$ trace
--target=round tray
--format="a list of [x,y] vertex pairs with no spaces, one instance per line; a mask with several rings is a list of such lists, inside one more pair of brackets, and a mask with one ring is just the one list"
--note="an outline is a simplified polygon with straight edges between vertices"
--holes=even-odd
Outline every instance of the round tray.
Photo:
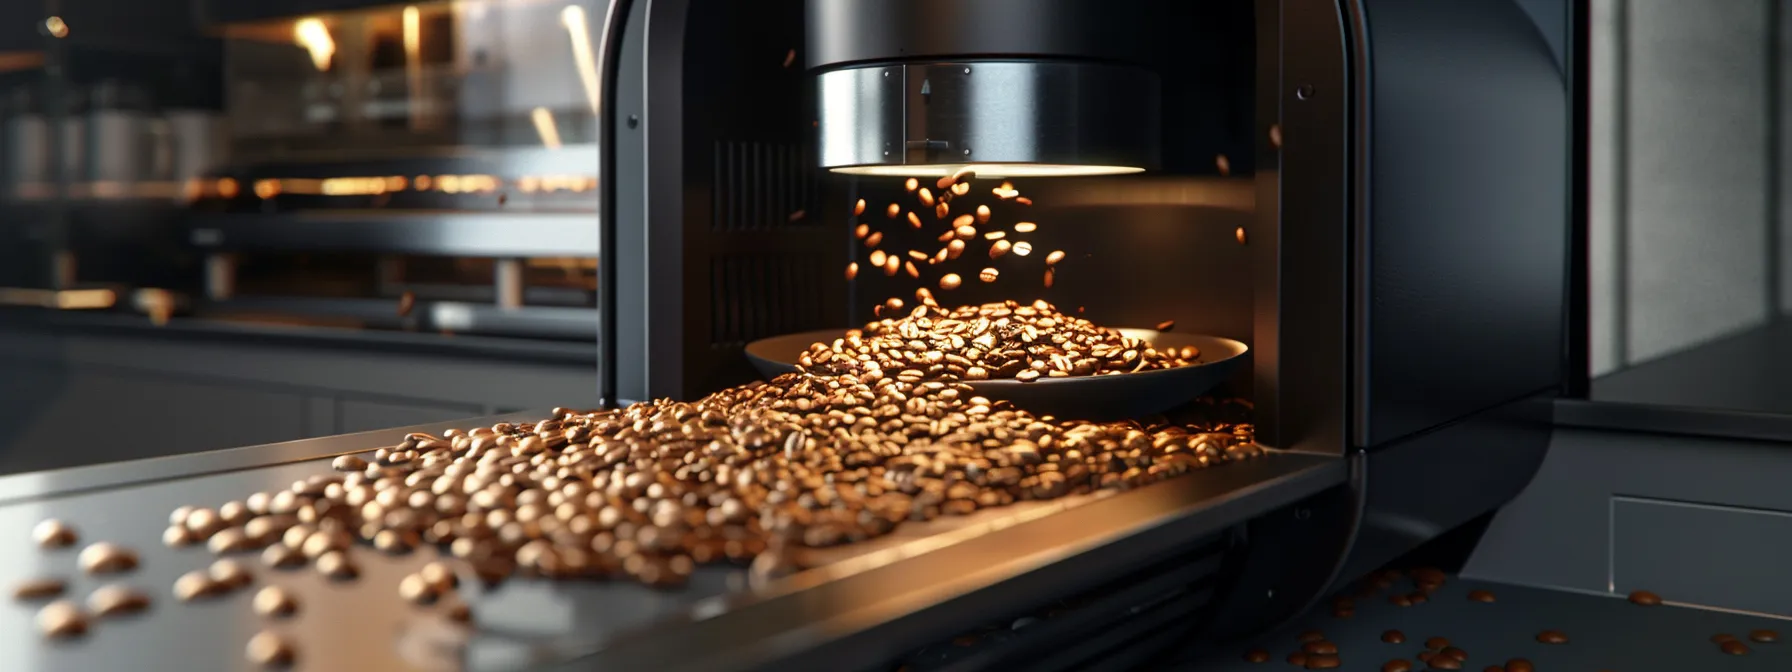
[[[1190,366],[1113,375],[1052,378],[1043,377],[1031,382],[1012,380],[966,381],[979,395],[1008,401],[1035,414],[1092,420],[1142,417],[1165,411],[1197,398],[1233,376],[1249,346],[1231,339],[1194,334],[1162,333],[1153,330],[1121,328],[1116,331],[1163,349],[1193,346],[1200,350],[1201,362]],[[746,346],[746,355],[763,377],[770,378],[796,370],[795,360],[816,342],[829,343],[845,334],[843,330],[824,330],[780,336],[756,341]]]

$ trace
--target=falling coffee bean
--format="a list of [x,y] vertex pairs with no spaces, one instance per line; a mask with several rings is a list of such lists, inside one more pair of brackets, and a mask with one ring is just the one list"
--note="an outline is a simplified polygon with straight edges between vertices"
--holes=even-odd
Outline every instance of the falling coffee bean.
[[939,285],[942,290],[953,290],[961,286],[962,280],[959,275],[952,273],[948,273],[941,277]]
[[855,203],[853,209],[853,215],[856,216],[862,215],[866,208],[866,203],[865,199],[858,199]]
[[1487,603],[1491,603],[1495,602],[1495,597],[1492,592],[1484,590],[1473,590],[1468,593],[1468,599],[1478,602]]
[[36,601],[58,596],[64,593],[67,587],[66,581],[56,578],[41,578],[23,581],[14,587],[14,599],[18,601]]
[[1724,641],[1719,647],[1722,652],[1731,655],[1745,655],[1751,652],[1749,647],[1739,641]]
[[1748,638],[1759,643],[1770,643],[1777,642],[1779,636],[1777,632],[1772,630],[1754,630],[1749,633]]
[[299,605],[289,592],[278,586],[266,586],[256,593],[252,601],[252,607],[255,613],[265,618],[275,619],[288,617],[296,613]]
[[88,546],[81,551],[78,561],[83,571],[89,574],[105,574],[129,571],[138,567],[138,559],[133,552],[109,542],[98,542]]
[[1564,644],[1568,642],[1568,637],[1565,633],[1555,630],[1547,630],[1540,633],[1536,636],[1536,640],[1541,643],[1550,644]]
[[1628,599],[1631,603],[1644,606],[1655,606],[1662,604],[1662,598],[1658,595],[1649,591],[1639,590],[1629,594]]
[[246,647],[246,655],[249,661],[263,667],[281,667],[290,665],[296,660],[296,653],[292,645],[279,635],[270,631],[264,631],[252,636]]
[[1013,228],[1015,232],[1022,233],[1029,233],[1035,231],[1038,226],[1032,222],[1017,222]]
[[72,545],[78,541],[78,536],[73,528],[59,520],[53,519],[46,519],[34,526],[32,533],[33,538],[40,547],[47,549],[64,548]]
[[44,635],[50,638],[59,639],[76,637],[86,634],[88,627],[87,619],[78,605],[73,602],[64,600],[51,603],[40,610],[36,616],[37,625]]
[[1244,658],[1247,662],[1254,663],[1263,663],[1267,662],[1271,659],[1271,655],[1269,651],[1262,649],[1254,649],[1245,653]]
[[1067,255],[1062,251],[1051,251],[1046,258],[1046,263],[1049,265],[1055,265],[1061,262]]
[[887,217],[894,219],[898,217],[901,213],[901,209],[898,204],[892,203],[887,207],[886,211]]
[[979,205],[976,209],[976,220],[978,224],[986,224],[989,220],[991,216],[991,212],[987,205]]
[[1400,644],[1406,641],[1404,634],[1398,630],[1388,630],[1381,634],[1381,641],[1392,644]]
[[151,602],[149,597],[136,589],[120,585],[108,585],[97,589],[88,597],[87,604],[88,608],[96,617],[105,618],[139,613],[147,609]]
[[979,279],[983,282],[988,283],[995,282],[999,276],[999,271],[994,268],[984,268],[979,273]]
[[858,273],[859,269],[859,266],[857,262],[849,262],[846,269],[845,278],[850,281],[854,279]]

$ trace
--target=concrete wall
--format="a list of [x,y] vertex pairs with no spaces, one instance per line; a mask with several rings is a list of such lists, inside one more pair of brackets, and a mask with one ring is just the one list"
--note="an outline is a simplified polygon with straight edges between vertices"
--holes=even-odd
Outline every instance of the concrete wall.
[[1780,129],[1786,106],[1780,103],[1790,68],[1780,66],[1787,53],[1778,46],[1787,28],[1776,0],[1724,0],[1720,2],[1685,2],[1681,0],[1592,0],[1591,89],[1592,361],[1595,375],[1640,363],[1763,323],[1774,313],[1792,309],[1792,279],[1778,271],[1792,237],[1781,233],[1791,220],[1777,191],[1792,185],[1779,166],[1792,147]]

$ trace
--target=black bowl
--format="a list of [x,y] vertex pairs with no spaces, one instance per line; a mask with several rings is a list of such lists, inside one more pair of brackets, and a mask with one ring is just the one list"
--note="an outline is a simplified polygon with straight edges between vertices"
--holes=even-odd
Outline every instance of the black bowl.
[[[1144,329],[1118,329],[1123,334],[1146,341],[1159,349],[1193,346],[1201,350],[1200,363],[1183,367],[1113,375],[1052,378],[1040,378],[1030,383],[1013,380],[968,381],[969,385],[982,397],[1006,400],[1035,414],[1077,419],[1098,420],[1142,417],[1166,411],[1196,398],[1231,378],[1249,350],[1244,343],[1219,337],[1191,334],[1165,333]],[[746,347],[746,356],[766,379],[797,370],[794,362],[816,342],[829,343],[845,334],[840,330],[824,330],[780,336],[756,341]]]

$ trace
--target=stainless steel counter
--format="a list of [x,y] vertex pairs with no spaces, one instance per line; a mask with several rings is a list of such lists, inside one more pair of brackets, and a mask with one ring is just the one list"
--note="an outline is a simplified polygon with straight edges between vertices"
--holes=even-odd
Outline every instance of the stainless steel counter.
[[[246,556],[256,571],[255,587],[276,583],[295,592],[301,615],[274,628],[294,638],[303,670],[580,669],[710,670],[781,662],[846,670],[871,665],[984,618],[1003,618],[1016,591],[1069,593],[1093,587],[1188,541],[1345,482],[1345,465],[1337,458],[1272,451],[1263,458],[1206,470],[1137,490],[988,510],[968,517],[906,526],[886,538],[809,557],[816,566],[760,593],[748,593],[739,568],[703,568],[686,588],[662,592],[622,581],[558,583],[518,579],[489,592],[470,586],[462,589],[480,627],[468,632],[399,599],[395,585],[404,574],[437,555],[432,548],[398,559],[357,548],[364,575],[358,582],[331,585],[309,570],[275,571]],[[169,510],[184,504],[212,506],[328,470],[327,458],[395,443],[405,433],[541,418],[539,411],[191,455],[0,478],[0,539],[13,539],[9,562],[0,563],[0,580],[9,585],[31,577],[58,576],[71,579],[69,597],[81,599],[104,582],[77,574],[74,549],[42,552],[30,544],[30,527],[44,518],[58,517],[79,529],[84,543],[107,540],[139,550],[143,566],[119,580],[151,593],[156,602],[145,615],[97,624],[85,640],[54,644],[38,637],[32,607],[13,603],[0,610],[0,642],[13,670],[251,670],[243,652],[247,639],[265,625],[248,609],[253,588],[201,605],[180,603],[169,592],[175,577],[212,561],[206,550],[165,548],[159,541]]]

